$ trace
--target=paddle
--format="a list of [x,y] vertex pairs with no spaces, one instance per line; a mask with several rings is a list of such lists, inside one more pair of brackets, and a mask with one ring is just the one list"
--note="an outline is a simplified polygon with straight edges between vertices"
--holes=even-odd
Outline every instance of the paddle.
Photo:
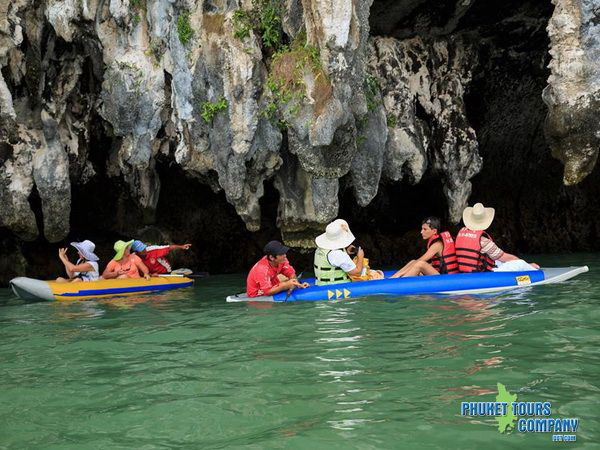
[[210,275],[209,274],[208,272],[201,272],[189,274],[181,274],[175,273],[171,272],[173,273],[164,274],[160,274],[157,276],[166,277],[185,277],[195,279],[204,278]]
[[[296,287],[297,286],[292,286],[288,291],[286,296],[284,300],[284,302],[287,302],[292,292]],[[303,274],[303,272],[302,272],[295,278],[299,281],[301,278]]]

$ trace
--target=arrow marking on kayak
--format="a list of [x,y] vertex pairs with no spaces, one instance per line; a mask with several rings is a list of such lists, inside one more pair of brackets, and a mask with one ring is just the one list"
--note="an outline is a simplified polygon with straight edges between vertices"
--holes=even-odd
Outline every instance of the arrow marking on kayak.
[[328,290],[327,292],[328,294],[328,300],[329,300],[335,295],[333,291]]
[[344,298],[348,298],[350,296],[351,292],[349,290],[345,289],[344,290]]

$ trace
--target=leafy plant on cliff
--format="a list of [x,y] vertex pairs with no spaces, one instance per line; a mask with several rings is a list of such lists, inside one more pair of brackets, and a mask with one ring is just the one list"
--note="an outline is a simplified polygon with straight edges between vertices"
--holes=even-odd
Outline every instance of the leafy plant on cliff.
[[276,49],[281,43],[282,33],[281,24],[281,20],[278,3],[274,1],[269,1],[267,2],[263,1],[263,3],[268,3],[261,10],[260,21],[262,34],[261,34],[264,47]]
[[364,81],[364,90],[366,98],[368,111],[371,112],[375,110],[380,104],[380,89],[379,84],[377,78],[370,74],[367,74]]
[[387,116],[387,126],[390,128],[394,128],[397,126],[398,122],[397,116],[391,113],[388,113]]
[[180,14],[177,21],[177,30],[180,42],[185,45],[190,41],[193,35],[193,31],[190,24],[189,12],[185,11]]
[[[269,68],[269,74],[267,80],[267,86],[271,99],[262,113],[264,117],[268,118],[274,123],[278,124],[280,128],[289,126],[287,121],[281,118],[284,112],[288,118],[299,113],[306,97],[310,95],[310,103],[314,105],[315,113],[319,114],[323,111],[324,107],[332,92],[332,86],[322,66],[319,48],[307,43],[305,33],[300,33],[293,43],[289,46],[283,46],[273,54]],[[310,85],[310,92],[308,92],[307,80]]]
[[136,26],[140,23],[141,19],[141,14],[145,14],[147,7],[146,0],[130,0],[130,6],[134,14],[132,20],[134,26]]
[[232,19],[234,31],[234,37],[240,40],[244,40],[245,38],[249,37],[252,30],[253,29],[251,24],[250,15],[247,10],[239,9],[234,12]]
[[201,105],[201,116],[207,124],[211,124],[216,114],[228,108],[228,102],[222,95],[217,102],[203,102]]
[[367,113],[356,118],[356,125],[357,129],[363,129],[367,126],[368,122],[368,117]]
[[164,50],[164,44],[160,41],[155,39],[151,39],[150,44],[146,51],[143,51],[145,55],[151,58],[154,67],[158,67]]
[[238,9],[234,13],[232,19],[234,35],[237,39],[243,40],[249,37],[252,32],[261,37],[263,47],[270,49],[275,50],[281,46],[283,34],[281,23],[281,10],[280,1],[276,0],[254,0],[251,10]]

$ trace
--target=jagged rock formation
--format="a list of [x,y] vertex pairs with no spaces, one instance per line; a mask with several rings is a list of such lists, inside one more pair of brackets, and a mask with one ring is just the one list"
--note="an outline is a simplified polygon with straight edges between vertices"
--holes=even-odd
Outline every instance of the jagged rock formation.
[[597,117],[600,106],[600,3],[595,0],[554,0],[555,9],[547,29],[552,44],[549,52],[552,57],[549,66],[552,72],[548,79],[548,86],[544,89],[543,98],[549,109],[545,130],[554,155],[564,163],[564,183],[568,185],[577,183],[590,174],[595,165],[600,147],[600,122]]
[[[471,70],[476,63],[476,52],[462,39],[452,40],[440,39],[425,43],[420,37],[401,41],[391,38],[373,38],[369,65],[378,78],[381,86],[389,130],[385,153],[384,176],[393,181],[399,181],[405,176],[413,183],[418,183],[427,170],[442,178],[449,209],[449,218],[454,223],[458,223],[471,192],[470,179],[481,170],[481,159],[478,153],[478,145],[474,130],[469,125],[464,104],[463,94],[466,90],[471,77]],[[425,117],[419,118],[417,112],[419,108]]]
[[[89,127],[98,125],[98,114],[114,143],[106,159],[108,175],[124,179],[139,207],[152,215],[160,194],[160,180],[154,167],[158,153],[169,155],[190,174],[207,178],[215,189],[221,189],[250,230],[258,230],[264,179],[273,178],[281,197],[278,222],[289,242],[310,246],[310,241],[302,241],[302,232],[320,227],[337,216],[339,179],[350,172],[358,205],[366,206],[377,193],[381,174],[396,182],[406,176],[415,184],[429,168],[443,176],[452,221],[457,221],[470,193],[469,180],[480,168],[476,137],[465,116],[462,94],[468,81],[472,56],[462,43],[401,41],[375,38],[368,42],[370,1],[288,1],[282,10],[283,30],[280,39],[289,43],[274,54],[252,29],[239,38],[235,13],[269,7],[269,2],[171,2],[164,0],[50,0],[38,4],[24,1],[9,4],[4,30],[9,43],[2,48],[10,89],[3,78],[1,85],[5,136],[16,122],[19,130],[3,143],[11,148],[12,157],[6,159],[2,193],[10,211],[2,224],[26,240],[37,236],[34,216],[26,201],[35,185],[41,200],[45,239],[54,243],[68,234],[71,185],[86,182],[96,174],[89,162]],[[285,123],[286,148],[282,149],[282,132],[264,112],[274,102]],[[432,127],[414,115],[418,103],[431,118]],[[286,89],[296,95],[292,100],[280,101]],[[94,78],[93,87],[85,86],[84,78]],[[409,52],[420,61],[409,63]],[[183,38],[181,27],[190,27]],[[10,92],[21,92],[14,100]]]
[[[289,245],[310,248],[314,235],[341,212],[351,211],[358,224],[373,224],[396,213],[394,195],[417,195],[402,201],[426,203],[423,210],[410,206],[390,222],[401,235],[414,225],[415,214],[438,214],[456,224],[472,193],[515,212],[518,199],[510,194],[499,198],[486,189],[490,177],[513,178],[509,186],[520,185],[535,170],[555,173],[538,119],[545,115],[539,80],[549,78],[543,97],[549,109],[544,130],[553,153],[565,163],[565,184],[576,183],[593,170],[600,138],[596,115],[599,93],[597,0],[556,0],[554,13],[550,4],[511,0],[494,7],[481,0],[451,2],[367,0],[0,0],[0,234],[12,254],[28,242],[51,243],[99,229],[111,235],[189,236],[201,228],[198,240],[219,239],[217,231],[223,228],[245,240],[278,230]],[[508,219],[511,240],[535,219],[535,212],[520,222]],[[211,202],[224,201],[233,208],[218,206],[222,219],[210,213]],[[544,168],[521,163],[534,153]],[[235,229],[236,215],[254,235]],[[543,210],[548,195],[531,200]],[[553,44],[547,57],[548,36]],[[252,256],[261,247],[246,250]]]

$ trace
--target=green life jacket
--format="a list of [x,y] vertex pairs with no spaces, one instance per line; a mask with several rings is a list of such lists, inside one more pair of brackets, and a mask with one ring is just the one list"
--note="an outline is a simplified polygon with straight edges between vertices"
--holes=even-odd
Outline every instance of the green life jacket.
[[323,248],[317,248],[315,252],[314,261],[314,269],[316,280],[316,285],[327,285],[343,283],[351,281],[348,275],[341,268],[331,265],[327,257],[331,250],[321,249]]

